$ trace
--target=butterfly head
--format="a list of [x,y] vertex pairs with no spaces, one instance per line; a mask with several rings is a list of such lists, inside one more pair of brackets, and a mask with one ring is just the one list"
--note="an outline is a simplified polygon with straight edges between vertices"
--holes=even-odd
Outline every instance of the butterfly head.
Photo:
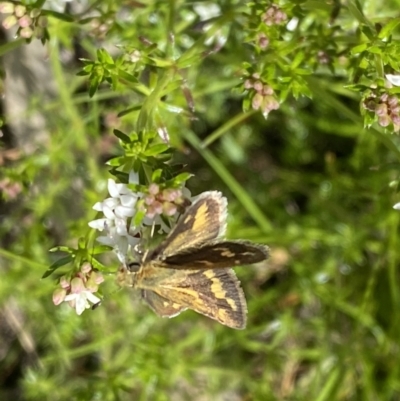
[[131,263],[125,265],[125,264],[121,265],[118,270],[117,274],[117,278],[116,280],[118,285],[122,287],[132,287],[135,285],[136,279],[137,274],[140,268],[140,264],[136,262],[131,262]]

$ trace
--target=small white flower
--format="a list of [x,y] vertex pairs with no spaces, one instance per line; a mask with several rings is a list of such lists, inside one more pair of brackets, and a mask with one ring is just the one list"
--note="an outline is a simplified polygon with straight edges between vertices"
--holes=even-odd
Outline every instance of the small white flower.
[[64,301],[69,302],[71,306],[75,308],[77,314],[81,315],[85,309],[91,308],[89,301],[93,304],[98,304],[101,300],[85,287],[85,285],[82,279],[76,276],[71,282],[71,293],[65,296]]
[[400,202],[396,204],[392,207],[395,208],[393,209],[400,210]]
[[388,81],[393,85],[396,86],[400,86],[400,75],[386,74],[385,76]]
[[[128,188],[127,184],[117,183],[112,179],[108,179],[108,192],[112,196],[101,202],[97,202],[92,209],[104,213],[104,218],[94,220],[88,223],[89,226],[100,231],[105,231],[105,235],[98,237],[97,241],[105,245],[113,247],[120,260],[124,261],[130,246],[134,246],[140,241],[133,236],[137,233],[131,231],[128,226],[128,218],[132,218],[136,213],[135,205],[138,199],[142,194],[134,192]],[[129,177],[129,183],[138,183],[138,174],[131,170]]]
[[89,309],[91,306],[89,302],[89,300],[92,304],[96,304],[100,302],[101,300],[91,292],[87,290],[86,290],[79,293],[75,293],[67,295],[64,300],[64,301],[71,302],[75,304],[75,308],[77,315],[81,315],[84,311],[85,309]]

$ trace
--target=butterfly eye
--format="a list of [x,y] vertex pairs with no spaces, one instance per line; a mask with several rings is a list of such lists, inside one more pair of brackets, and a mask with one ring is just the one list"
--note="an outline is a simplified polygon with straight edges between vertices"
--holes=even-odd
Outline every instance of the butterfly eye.
[[140,267],[140,264],[136,262],[132,262],[127,265],[127,270],[132,273],[133,272],[138,272]]

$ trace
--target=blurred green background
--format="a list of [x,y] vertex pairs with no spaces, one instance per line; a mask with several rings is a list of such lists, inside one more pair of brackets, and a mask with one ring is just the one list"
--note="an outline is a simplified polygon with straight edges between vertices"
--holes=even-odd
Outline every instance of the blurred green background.
[[[398,188],[400,152],[400,137],[375,128],[364,129],[357,95],[344,89],[346,77],[340,74],[317,74],[306,78],[312,97],[289,98],[265,120],[260,113],[249,112],[246,118],[236,121],[242,114],[242,97],[231,90],[239,81],[234,72],[249,56],[249,48],[242,45],[241,30],[232,23],[224,47],[183,73],[194,100],[196,120],[165,110],[161,115],[176,148],[174,162],[186,164],[186,170],[196,175],[187,184],[193,195],[208,190],[221,190],[229,200],[228,238],[248,239],[271,246],[271,259],[256,266],[236,268],[248,301],[248,328],[238,332],[188,310],[174,319],[161,319],[139,301],[139,296],[126,289],[118,291],[112,274],[106,277],[103,305],[78,317],[67,305],[54,306],[51,298],[56,285],[54,278],[41,279],[43,272],[61,255],[48,253],[49,249],[60,244],[76,246],[78,239],[88,233],[87,223],[96,217],[91,205],[106,198],[107,159],[122,153],[112,129],[132,130],[138,114],[132,113],[117,119],[118,112],[141,103],[141,98],[126,88],[111,89],[105,84],[94,97],[89,99],[87,78],[75,75],[82,67],[79,57],[93,59],[99,46],[116,51],[115,44],[137,43],[141,34],[158,43],[166,43],[171,6],[181,17],[176,34],[177,47],[198,33],[182,16],[192,10],[193,2],[103,2],[104,21],[112,17],[107,35],[94,34],[94,27],[49,18],[50,42],[43,47],[37,39],[28,45],[8,46],[16,40],[3,32],[3,134],[0,153],[1,182],[0,225],[0,400],[244,400],[400,400],[400,362],[399,211],[392,208],[400,199]],[[200,144],[223,126],[222,134],[206,148]],[[181,93],[172,99],[183,108],[188,108]],[[105,262],[117,269],[118,261],[111,255]],[[220,8],[237,6],[237,2],[220,2]],[[400,4],[387,5],[386,16]]]

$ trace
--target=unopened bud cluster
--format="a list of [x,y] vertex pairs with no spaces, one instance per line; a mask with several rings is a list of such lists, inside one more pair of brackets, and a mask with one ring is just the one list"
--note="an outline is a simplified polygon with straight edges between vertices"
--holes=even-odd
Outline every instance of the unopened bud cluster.
[[278,25],[287,20],[287,16],[285,12],[281,10],[278,6],[274,5],[272,5],[261,15],[261,19],[267,26]]
[[395,131],[400,131],[400,107],[398,97],[387,93],[384,93],[379,96],[372,94],[367,98],[363,101],[362,106],[367,110],[374,112],[377,117],[379,126],[386,127],[392,123]]
[[3,28],[8,29],[18,26],[17,35],[22,38],[29,39],[34,36],[41,39],[44,35],[44,30],[47,25],[47,21],[46,17],[40,15],[42,10],[36,9],[28,10],[24,5],[18,4],[14,4],[10,2],[0,2],[0,14],[9,14],[4,19],[2,23]]
[[89,301],[93,304],[98,304],[101,300],[94,293],[98,291],[98,287],[104,280],[103,276],[99,272],[92,270],[92,267],[88,264],[84,264],[79,272],[71,279],[64,276],[60,279],[60,287],[53,292],[53,304],[58,305],[66,301],[71,307],[75,309],[78,315],[82,314],[84,310],[91,307]]
[[246,80],[244,84],[245,89],[255,92],[252,98],[252,108],[255,110],[260,110],[265,117],[267,117],[270,111],[279,109],[279,103],[275,96],[274,91],[270,86],[262,82],[258,73],[254,73],[251,77]]
[[167,216],[174,216],[177,212],[179,206],[183,205],[184,201],[184,198],[181,190],[168,188],[169,189],[161,189],[158,184],[152,183],[149,187],[149,192],[144,198],[144,203],[147,217],[153,219],[155,216],[163,214]]

